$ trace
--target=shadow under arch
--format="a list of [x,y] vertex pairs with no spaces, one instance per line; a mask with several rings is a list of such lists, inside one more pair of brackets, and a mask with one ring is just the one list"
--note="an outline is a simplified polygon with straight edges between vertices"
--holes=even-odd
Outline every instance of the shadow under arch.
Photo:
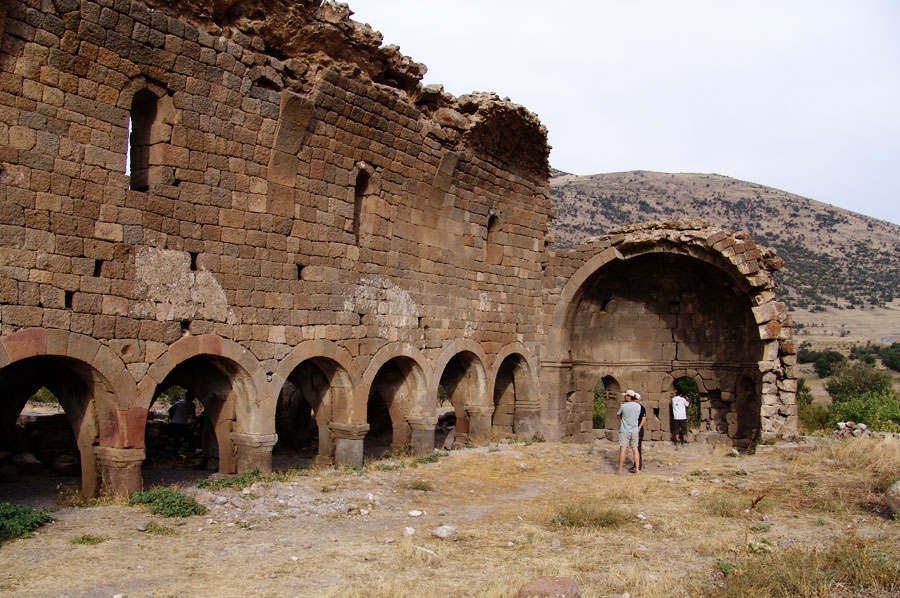
[[232,341],[213,335],[188,336],[176,342],[151,367],[139,385],[139,395],[149,408],[163,390],[175,385],[185,388],[200,400],[212,421],[219,449],[219,473],[241,473],[257,469],[263,473],[271,472],[271,450],[275,443],[275,397],[270,395],[266,374],[249,351]]
[[108,470],[109,461],[104,459],[104,454],[114,451],[127,462],[134,459],[138,465],[143,456],[143,424],[145,411],[136,405],[136,386],[122,360],[107,347],[94,339],[65,331],[29,327],[0,338],[0,451],[14,449],[9,444],[14,438],[16,420],[30,397],[44,386],[56,396],[71,428],[81,467],[81,493],[90,499],[100,492],[98,468],[104,469],[105,490],[114,493],[130,490],[131,478]]
[[279,438],[275,449],[286,448],[296,451],[303,449],[312,439],[317,438],[315,460],[318,464],[333,464],[335,456],[335,446],[330,425],[335,421],[349,421],[353,403],[354,388],[359,387],[360,373],[349,352],[329,341],[316,340],[303,343],[294,348],[280,363],[272,377],[272,385],[279,385],[275,427]]
[[531,438],[540,434],[540,418],[541,406],[537,370],[529,358],[529,353],[523,344],[517,343],[505,347],[495,358],[493,392],[492,431],[498,434],[513,434]]

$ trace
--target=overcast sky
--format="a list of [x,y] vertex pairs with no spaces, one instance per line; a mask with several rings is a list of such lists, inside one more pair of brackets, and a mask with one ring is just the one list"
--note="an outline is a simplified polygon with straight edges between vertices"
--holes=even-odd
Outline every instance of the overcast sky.
[[765,185],[900,224],[900,2],[893,0],[543,0],[348,0],[354,20],[367,23],[384,35],[384,44],[398,45],[402,53],[429,67],[424,83],[438,83],[455,96],[475,91],[492,91],[536,113],[549,131],[552,167],[579,175],[636,170],[721,174]]

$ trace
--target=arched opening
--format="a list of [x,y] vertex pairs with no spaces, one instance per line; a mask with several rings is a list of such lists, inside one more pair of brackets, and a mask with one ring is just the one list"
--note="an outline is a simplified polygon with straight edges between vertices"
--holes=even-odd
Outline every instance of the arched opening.
[[333,404],[337,394],[346,404],[350,385],[344,372],[336,362],[325,358],[314,358],[302,362],[291,372],[280,393],[276,410],[276,431],[278,439],[273,451],[273,458],[278,469],[311,464],[318,461],[331,463],[334,453],[334,449],[328,424],[332,420]]
[[[651,415],[668,409],[667,390],[672,388],[673,378],[685,372],[699,373],[697,379],[702,381],[702,401],[692,401],[697,419],[690,427],[715,434],[727,412],[723,390],[732,388],[736,372],[751,378],[759,377],[758,361],[762,355],[762,347],[749,298],[725,271],[708,262],[684,255],[658,252],[608,262],[587,278],[576,295],[566,324],[574,390],[572,410],[580,418],[588,418],[591,393],[599,372],[641,392],[648,412],[648,423],[655,423]],[[606,407],[606,422],[614,422],[622,388],[616,388],[617,396]],[[670,430],[671,417],[662,413],[660,437]],[[604,378],[606,391],[611,388]]]
[[761,401],[760,394],[753,380],[745,376],[739,380],[735,404],[736,420],[736,429],[733,434],[737,448],[745,449],[749,448],[759,440],[761,428]]
[[[173,368],[156,388],[150,407],[145,434],[145,444],[148,456],[144,463],[143,474],[145,485],[154,486],[186,481],[207,476],[211,472],[236,473],[231,435],[235,427],[236,403],[244,393],[237,365],[225,358],[209,355],[190,357]],[[173,403],[183,397],[191,399],[194,404],[194,414],[189,423],[190,428],[179,452],[175,452],[169,409]],[[208,459],[205,467],[198,468],[204,458]]]
[[394,357],[380,368],[371,385],[367,403],[367,421],[369,429],[364,439],[364,457],[369,458],[379,458],[389,453],[403,449],[411,440],[411,430],[407,418],[421,401],[425,391],[424,377],[417,363],[412,359],[405,357]]
[[356,177],[354,183],[354,214],[352,228],[355,240],[358,245],[361,237],[370,235],[374,232],[372,228],[373,223],[371,216],[374,210],[372,203],[374,198],[372,180],[373,168],[365,162],[358,162],[356,170]]
[[513,353],[503,358],[497,371],[493,391],[492,432],[496,435],[506,435],[513,434],[527,438],[533,438],[541,434],[540,423],[539,401],[531,369],[525,357],[519,353]]
[[493,401],[494,408],[492,422],[492,428],[495,434],[502,435],[510,435],[515,433],[515,414],[517,391],[517,385],[522,383],[522,376],[519,371],[522,367],[522,361],[519,356],[513,355],[504,359],[498,371],[495,383]]
[[500,236],[501,221],[498,215],[492,207],[489,211],[486,228],[486,247],[485,262],[489,264],[498,265],[502,263],[504,252],[503,244],[501,242]]
[[604,429],[617,429],[617,419],[616,414],[620,405],[622,393],[620,384],[616,378],[612,376],[604,376],[600,380],[595,388],[595,395],[597,391],[597,387],[602,387],[602,396],[604,412]]
[[134,94],[131,107],[128,126],[129,130],[128,169],[130,176],[130,189],[137,191],[148,191],[150,182],[150,153],[152,142],[152,130],[157,118],[157,96],[151,91],[147,89],[141,89]]
[[[455,435],[474,433],[488,435],[492,432],[490,414],[494,404],[487,402],[485,377],[483,367],[477,356],[469,351],[463,351],[450,358],[441,375],[440,384],[445,390],[456,416],[456,424]],[[483,428],[480,421],[469,421],[487,416],[486,424]]]
[[99,435],[93,407],[94,377],[86,364],[70,358],[58,356],[36,356],[18,361],[0,369],[0,479],[4,484],[4,493],[8,500],[14,500],[19,492],[27,492],[31,501],[52,505],[58,493],[96,487],[96,477],[92,452]]
[[669,423],[670,440],[675,443],[676,439],[675,433],[676,429],[672,398],[677,394],[687,399],[690,404],[687,410],[687,434],[686,439],[689,443],[694,440],[692,435],[705,421],[711,429],[715,427],[714,419],[711,415],[712,411],[710,407],[711,403],[709,395],[702,395],[697,381],[689,376],[681,376],[673,380],[672,388],[667,403],[668,415],[666,419]]

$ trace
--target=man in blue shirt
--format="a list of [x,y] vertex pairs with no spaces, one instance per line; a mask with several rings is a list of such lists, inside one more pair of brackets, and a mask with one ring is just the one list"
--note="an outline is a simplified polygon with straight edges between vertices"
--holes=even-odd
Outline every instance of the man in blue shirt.
[[624,401],[620,406],[617,412],[617,416],[620,421],[619,440],[620,449],[618,470],[616,474],[622,474],[628,448],[631,446],[636,475],[640,473],[640,458],[638,450],[641,408],[640,404],[632,401],[632,399],[636,393],[629,389],[624,394]]

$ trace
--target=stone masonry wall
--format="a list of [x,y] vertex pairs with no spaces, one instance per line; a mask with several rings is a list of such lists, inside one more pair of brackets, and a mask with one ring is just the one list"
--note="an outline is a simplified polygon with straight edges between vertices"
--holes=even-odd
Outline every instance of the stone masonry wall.
[[[503,170],[509,148],[485,147],[496,111],[505,112],[503,136],[546,140],[542,128],[531,115],[492,96],[469,96],[460,104],[434,88],[404,89],[371,80],[355,64],[319,54],[332,46],[308,47],[298,56],[276,58],[246,21],[231,27],[185,19],[177,4],[166,10],[139,2],[58,0],[54,2],[10,2],[6,8],[0,81],[4,269],[0,315],[4,332],[34,326],[63,329],[99,338],[121,356],[137,381],[166,347],[186,334],[216,334],[244,344],[269,372],[290,347],[309,339],[331,339],[365,360],[387,341],[403,341],[431,351],[456,338],[476,338],[490,352],[517,338],[536,348],[541,241],[549,225],[545,145],[531,172],[513,175]],[[134,96],[145,89],[157,96],[157,122],[153,125],[149,190],[131,190],[125,169],[129,114]],[[349,21],[339,6],[305,7],[288,7],[318,27],[349,36],[365,60],[379,53],[371,31]],[[488,212],[501,220],[500,233],[491,241],[503,249],[499,264],[485,263]],[[357,177],[362,171],[369,180],[359,208],[355,206]],[[407,79],[417,80],[424,68],[413,68]]]

